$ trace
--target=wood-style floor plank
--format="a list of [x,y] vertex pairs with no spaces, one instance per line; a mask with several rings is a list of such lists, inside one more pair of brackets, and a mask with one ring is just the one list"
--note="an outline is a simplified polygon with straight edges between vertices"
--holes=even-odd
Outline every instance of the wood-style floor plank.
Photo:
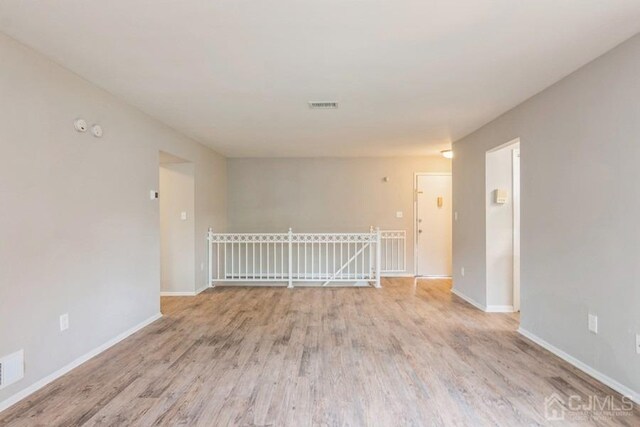
[[[517,314],[485,314],[451,294],[449,280],[386,279],[383,288],[259,288],[219,287],[193,297],[168,297],[162,299],[163,318],[0,414],[0,426],[181,426],[406,426],[549,425],[544,412],[545,397],[555,393],[561,396],[612,396],[620,403],[620,395],[516,333],[518,322]],[[581,419],[580,425],[640,425],[640,411],[637,406],[629,414]]]

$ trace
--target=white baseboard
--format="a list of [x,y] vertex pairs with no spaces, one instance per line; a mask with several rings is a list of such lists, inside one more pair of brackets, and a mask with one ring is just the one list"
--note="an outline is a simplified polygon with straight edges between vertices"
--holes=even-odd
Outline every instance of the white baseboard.
[[160,292],[160,296],[195,296],[202,292],[210,287],[211,286],[205,286],[195,291],[164,291]]
[[486,311],[486,307],[478,302],[462,293],[456,289],[452,287],[451,292],[454,294],[482,311]]
[[0,412],[10,407],[55,380],[116,344],[162,317],[162,313],[157,314],[118,335],[105,343],[74,360],[60,369],[34,383],[10,397],[0,403]]
[[204,286],[196,290],[196,295],[199,294],[204,291],[212,287],[213,286],[207,285]]
[[509,305],[488,305],[486,306],[476,301],[452,287],[451,292],[477,308],[485,312],[490,313],[510,313],[514,312],[513,306]]
[[486,312],[493,313],[513,313],[514,309],[512,305],[488,305],[485,310]]
[[383,273],[381,276],[381,277],[386,278],[394,278],[396,277],[401,278],[416,277],[412,274],[408,273]]
[[630,398],[639,405],[640,403],[640,393],[631,389],[588,365],[565,352],[532,333],[520,327],[517,332],[525,337],[559,357],[592,377],[621,394]]

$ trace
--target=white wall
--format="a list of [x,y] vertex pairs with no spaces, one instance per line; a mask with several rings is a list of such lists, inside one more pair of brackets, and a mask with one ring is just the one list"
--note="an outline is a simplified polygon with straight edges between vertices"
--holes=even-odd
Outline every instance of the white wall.
[[[451,161],[439,156],[435,157],[397,158],[308,158],[228,159],[229,196],[229,229],[238,232],[268,232],[285,231],[290,227],[299,232],[332,232],[366,231],[371,225],[389,229],[407,229],[408,272],[413,273],[413,192],[414,172],[450,172]],[[403,218],[396,218],[396,211],[403,211]],[[388,182],[382,181],[385,176],[389,178]]]
[[[513,244],[513,178],[512,157],[514,144],[488,153],[486,157],[486,253],[487,285],[487,310],[498,309],[505,309],[513,305],[513,263],[514,259]],[[494,192],[497,189],[506,190],[508,195],[506,204],[496,204]]]
[[[195,227],[197,264],[206,260],[204,236],[209,225],[223,230],[226,225],[226,167],[224,158],[161,124],[31,50],[0,34],[0,145],[4,159],[0,177],[0,356],[24,348],[27,374],[23,380],[0,391],[0,408],[3,401],[86,353],[159,312],[160,272],[159,202],[150,200],[149,191],[158,188],[159,149],[195,163]],[[104,137],[100,139],[74,131],[73,122],[78,116],[104,127]],[[59,316],[69,312],[70,330],[59,332]],[[197,284],[206,284],[206,271],[197,271]]]
[[[195,206],[194,167],[193,163],[185,162],[160,165],[159,169],[161,254],[161,291],[166,294],[177,293],[193,293],[201,288],[196,286],[195,279],[195,222],[194,218]],[[187,214],[185,220],[181,216],[183,212]]]
[[[485,152],[520,136],[521,150],[521,327],[636,393],[640,390],[640,357],[635,351],[635,334],[640,332],[640,228],[637,223],[640,216],[640,191],[638,167],[640,160],[640,35],[635,37],[472,134],[454,144],[455,159],[453,164],[454,210],[460,215],[454,226],[454,286],[456,290],[486,305],[485,176]],[[599,314],[600,332],[596,336],[587,330],[588,312]],[[465,277],[460,274],[461,266],[465,268]]]

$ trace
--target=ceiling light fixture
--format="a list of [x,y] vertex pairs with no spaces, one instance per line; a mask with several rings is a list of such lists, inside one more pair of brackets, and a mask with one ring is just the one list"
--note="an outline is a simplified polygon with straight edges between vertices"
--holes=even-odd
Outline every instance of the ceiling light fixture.
[[442,156],[448,159],[452,159],[453,157],[453,152],[450,148],[449,150],[445,150],[441,151]]

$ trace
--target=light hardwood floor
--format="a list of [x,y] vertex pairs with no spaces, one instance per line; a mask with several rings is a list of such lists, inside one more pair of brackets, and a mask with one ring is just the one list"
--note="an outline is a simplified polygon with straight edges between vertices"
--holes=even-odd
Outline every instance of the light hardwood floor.
[[[144,426],[158,425],[337,426],[496,425],[545,425],[544,398],[554,393],[566,399],[569,395],[621,396],[516,333],[517,315],[483,313],[451,294],[449,280],[392,279],[383,281],[383,289],[363,288],[354,289],[216,288],[194,297],[168,297],[162,299],[163,318],[36,393],[0,415],[0,425],[18,426],[93,425]],[[583,424],[640,426],[640,412],[637,407],[628,415],[583,420]]]

